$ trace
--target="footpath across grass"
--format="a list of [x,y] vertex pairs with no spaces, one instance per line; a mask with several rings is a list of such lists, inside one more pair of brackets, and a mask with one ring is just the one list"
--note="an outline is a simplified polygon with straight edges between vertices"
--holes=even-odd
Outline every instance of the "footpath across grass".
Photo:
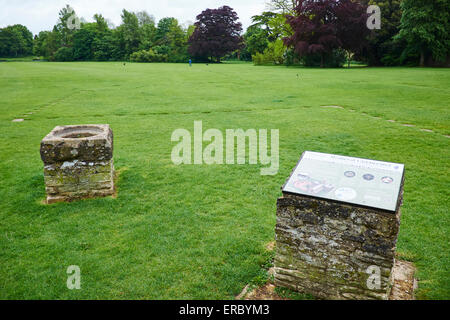
[[[415,263],[418,268],[419,287],[418,299],[448,299],[450,295],[449,140],[450,130],[450,73],[448,69],[382,68],[318,69],[275,67],[256,67],[250,64],[163,64],[0,62],[0,276],[0,299],[233,299],[246,284],[259,275],[267,257],[266,244],[273,241],[277,199],[281,194],[280,189],[303,151],[307,150],[404,163],[406,167],[405,195],[398,246],[399,257]],[[119,173],[117,199],[108,198],[52,205],[42,205],[45,194],[42,163],[39,155],[39,142],[56,125],[109,123],[114,131],[115,147],[115,166]],[[260,176],[260,165],[174,165],[171,160],[171,134],[175,129],[183,128],[193,132],[194,121],[202,120],[204,129],[280,129],[280,170],[276,176]],[[67,290],[67,267],[71,265],[80,265],[82,290]],[[325,108],[321,106],[338,106],[343,108]],[[13,118],[26,120],[12,123]]]

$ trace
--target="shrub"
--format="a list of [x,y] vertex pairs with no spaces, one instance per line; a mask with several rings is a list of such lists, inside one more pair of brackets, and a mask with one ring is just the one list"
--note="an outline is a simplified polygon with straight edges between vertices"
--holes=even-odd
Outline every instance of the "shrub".
[[168,57],[167,62],[175,63],[186,62],[189,60],[189,56],[186,47],[176,47],[172,49],[169,46],[165,45],[158,45],[160,46],[155,46],[151,49],[157,54],[164,55]]
[[284,64],[286,57],[286,48],[284,45],[282,40],[279,39],[274,42],[269,43],[268,47],[264,51],[263,53],[257,53],[251,57],[255,65],[259,65],[272,64],[277,65]]
[[[323,55],[323,67],[334,68],[343,67],[347,59],[346,52],[341,49],[335,49],[332,53]],[[319,54],[311,54],[304,56],[301,60],[305,66],[312,67],[320,67],[322,63],[322,56]]]
[[284,62],[286,66],[299,65],[300,63],[300,58],[298,55],[292,48],[288,48],[285,53],[285,62]]
[[63,62],[68,61],[74,61],[74,58],[73,49],[68,47],[61,47],[55,52],[54,56],[54,60],[57,61]]
[[257,52],[256,54],[252,55],[252,60],[254,64],[255,65],[262,65],[267,64],[264,54]]
[[162,54],[156,53],[151,49],[147,50],[143,50],[135,52],[130,55],[130,60],[134,62],[168,62],[168,57],[166,54]]

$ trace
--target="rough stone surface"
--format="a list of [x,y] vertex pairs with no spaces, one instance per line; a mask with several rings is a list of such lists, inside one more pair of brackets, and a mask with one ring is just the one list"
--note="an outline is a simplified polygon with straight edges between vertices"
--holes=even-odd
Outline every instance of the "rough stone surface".
[[275,288],[276,288],[273,284],[269,283],[268,283],[263,286],[250,291],[248,287],[242,292],[240,296],[236,297],[237,300],[252,300],[256,301],[271,300],[271,301],[278,300],[289,300],[286,298],[281,297],[276,293]]
[[417,281],[414,276],[415,276],[416,269],[413,263],[405,261],[395,260],[395,262],[392,274],[392,280],[393,286],[390,295],[390,300],[415,300],[414,291],[417,289],[418,285]]
[[[394,265],[392,272],[392,288],[390,294],[389,300],[415,300],[414,292],[418,287],[418,281],[414,277],[416,269],[411,262],[401,261],[396,259]],[[277,300],[284,299],[288,300],[290,299],[281,297],[276,293],[274,284],[269,279],[269,282],[251,291],[251,285],[246,285],[242,292],[235,298],[238,300]],[[273,278],[274,272],[274,268],[270,268],[268,271],[269,276]]]
[[42,140],[40,149],[41,157],[45,164],[56,163],[63,161],[77,160],[88,161],[103,161],[112,159],[113,151],[113,135],[112,131],[108,125],[81,125],[79,126],[58,126],[48,135]]
[[[298,195],[285,194],[277,202],[276,247],[276,253],[274,265],[274,277],[276,286],[282,286],[303,293],[307,293],[319,298],[328,299],[388,299],[391,285],[391,276],[400,222],[400,211],[394,213]],[[380,272],[380,286],[376,288],[368,285],[372,265],[377,267]]]
[[42,140],[40,149],[41,157],[44,163],[44,175],[47,197],[47,203],[76,200],[86,198],[112,195],[114,191],[113,138],[113,133],[108,125],[82,125],[78,126],[58,126]]

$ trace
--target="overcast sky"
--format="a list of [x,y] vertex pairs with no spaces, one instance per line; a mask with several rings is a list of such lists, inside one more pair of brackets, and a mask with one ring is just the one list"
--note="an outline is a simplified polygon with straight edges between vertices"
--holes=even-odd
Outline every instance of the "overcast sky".
[[101,13],[104,17],[108,19],[116,26],[120,25],[121,21],[120,15],[123,8],[135,12],[144,10],[155,17],[157,21],[162,18],[167,17],[176,17],[182,25],[187,22],[194,22],[197,15],[206,8],[217,8],[223,5],[227,5],[235,9],[245,30],[251,23],[251,16],[261,13],[266,7],[266,0],[0,0],[0,28],[10,25],[17,24],[21,24],[27,26],[30,31],[36,34],[44,30],[51,30],[57,21],[59,10],[68,4],[74,9],[78,17],[82,17],[89,22],[93,21],[92,17],[96,13]]

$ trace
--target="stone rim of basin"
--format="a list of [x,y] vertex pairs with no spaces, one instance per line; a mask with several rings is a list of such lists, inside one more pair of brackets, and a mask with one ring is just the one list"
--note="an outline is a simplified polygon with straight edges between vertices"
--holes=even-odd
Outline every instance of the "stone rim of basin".
[[54,136],[59,138],[66,139],[80,139],[91,138],[96,137],[104,133],[106,128],[103,128],[103,125],[80,125],[78,126],[66,126],[59,128],[55,128],[52,132]]
[[102,124],[98,125],[92,124],[80,125],[58,126],[53,129],[41,142],[41,146],[40,150],[42,160],[47,164],[62,161],[78,160],[85,161],[103,161],[112,159],[113,149],[113,134],[109,125]]

